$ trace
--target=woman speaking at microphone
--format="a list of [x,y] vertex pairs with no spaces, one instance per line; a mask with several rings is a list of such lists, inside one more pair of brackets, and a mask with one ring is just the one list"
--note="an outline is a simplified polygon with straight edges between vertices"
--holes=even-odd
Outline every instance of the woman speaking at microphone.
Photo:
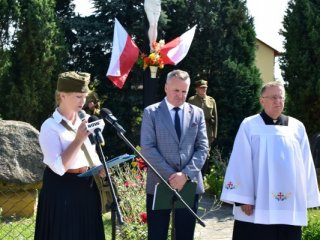
[[101,165],[100,161],[95,151],[95,146],[91,144],[88,138],[89,134],[86,127],[86,120],[82,121],[78,116],[78,112],[82,110],[86,98],[89,91],[88,86],[90,74],[77,72],[66,72],[59,75],[57,85],[56,96],[56,108],[53,114],[41,126],[39,138],[40,145],[44,156],[43,160],[46,165],[43,178],[43,185],[39,195],[36,220],[35,237],[36,240],[86,240],[90,239],[99,240],[105,240],[101,209],[101,203],[98,189],[94,180],[92,177],[78,177],[78,174],[85,172],[88,168],[89,164],[87,159],[89,155],[94,165]]

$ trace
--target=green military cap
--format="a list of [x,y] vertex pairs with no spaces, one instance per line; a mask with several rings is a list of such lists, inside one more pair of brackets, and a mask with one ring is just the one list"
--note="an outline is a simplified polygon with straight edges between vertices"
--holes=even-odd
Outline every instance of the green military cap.
[[82,72],[68,71],[70,72],[66,72],[59,74],[58,78],[57,87],[57,91],[64,92],[78,92],[85,93],[89,92],[88,83],[89,85],[90,78],[90,74],[88,73]]
[[195,82],[195,86],[198,87],[208,87],[207,81],[205,80],[199,80]]

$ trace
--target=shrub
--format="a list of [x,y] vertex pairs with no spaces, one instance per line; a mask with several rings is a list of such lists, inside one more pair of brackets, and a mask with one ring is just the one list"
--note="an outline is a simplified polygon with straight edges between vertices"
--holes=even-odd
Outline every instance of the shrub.
[[221,153],[221,152],[216,146],[210,153],[209,162],[211,163],[210,172],[209,174],[205,175],[204,179],[206,190],[207,192],[212,194],[219,198],[221,194],[223,185],[224,177],[226,169],[227,164],[227,160],[223,159]]
[[319,220],[320,213],[319,209],[317,210],[309,210],[308,212],[309,218],[308,222],[308,226],[302,228],[302,239],[305,240],[319,240],[320,238],[320,218]]
[[125,224],[119,227],[117,232],[117,236],[121,239],[126,240],[136,240],[147,239],[147,226],[146,201],[145,182],[146,184],[146,166],[141,158],[136,158],[131,164],[125,163],[120,166],[113,167],[112,170],[113,175],[115,175],[114,180],[120,200],[119,203]]

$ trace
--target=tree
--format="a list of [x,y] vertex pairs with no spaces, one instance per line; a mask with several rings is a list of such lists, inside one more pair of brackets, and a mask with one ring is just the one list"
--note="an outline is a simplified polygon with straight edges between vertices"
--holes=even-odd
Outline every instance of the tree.
[[320,74],[319,70],[320,66],[320,34],[319,30],[320,26],[320,2],[316,0],[291,0],[288,4],[288,8],[285,15],[283,23],[283,31],[281,32],[285,39],[284,44],[284,52],[280,59],[280,68],[282,69],[284,81],[288,83],[287,90],[287,101],[286,108],[287,113],[299,119],[305,124],[307,131],[310,136],[320,131],[319,113],[320,109]]
[[7,48],[10,46],[13,39],[15,35],[15,32],[20,14],[20,5],[18,1],[14,0],[0,0],[0,7],[1,5],[0,12],[0,48],[2,49]]
[[[10,56],[10,48],[16,32],[16,25],[17,25],[20,12],[20,5],[18,1],[12,0],[0,0],[0,58],[0,95],[5,97],[6,91],[3,85],[5,81],[8,81],[8,71],[11,65]],[[0,103],[0,118],[3,112],[2,107],[5,103]]]
[[8,76],[10,80],[3,83],[4,87],[7,91],[5,98],[5,103],[3,115],[5,119],[14,119],[28,122],[38,127],[53,109],[54,92],[57,75],[61,68],[60,62],[60,57],[63,59],[64,46],[61,40],[59,29],[57,28],[54,9],[55,0],[29,0],[21,2],[21,16],[19,20],[17,36],[13,44],[11,51],[11,59],[12,65],[10,68]]

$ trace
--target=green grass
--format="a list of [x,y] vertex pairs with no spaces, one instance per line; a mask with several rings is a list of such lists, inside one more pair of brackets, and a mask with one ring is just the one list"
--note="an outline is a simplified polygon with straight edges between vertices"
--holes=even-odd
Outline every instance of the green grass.
[[[29,218],[25,218],[17,219],[12,217],[10,218],[0,218],[0,239],[28,240],[34,238],[35,217]],[[309,225],[303,228],[303,240],[320,240],[320,208],[316,209],[310,209],[308,212],[309,221]],[[104,223],[106,240],[111,240],[112,238],[111,213],[107,213],[103,215],[103,221]],[[117,234],[117,238],[120,239],[118,235]]]
[[11,218],[1,218],[0,223],[0,239],[13,239],[18,240],[33,239],[34,235],[35,219],[35,217],[29,218],[25,218],[17,219],[13,217],[9,217]]
[[[30,240],[34,238],[35,218],[36,217],[26,218],[22,218],[18,219],[14,217],[9,217],[11,218],[0,218],[0,239],[4,239],[25,240]],[[112,239],[112,235],[111,233],[112,229],[111,222],[111,213],[107,213],[103,215],[103,219],[105,231],[106,240],[110,240]]]

